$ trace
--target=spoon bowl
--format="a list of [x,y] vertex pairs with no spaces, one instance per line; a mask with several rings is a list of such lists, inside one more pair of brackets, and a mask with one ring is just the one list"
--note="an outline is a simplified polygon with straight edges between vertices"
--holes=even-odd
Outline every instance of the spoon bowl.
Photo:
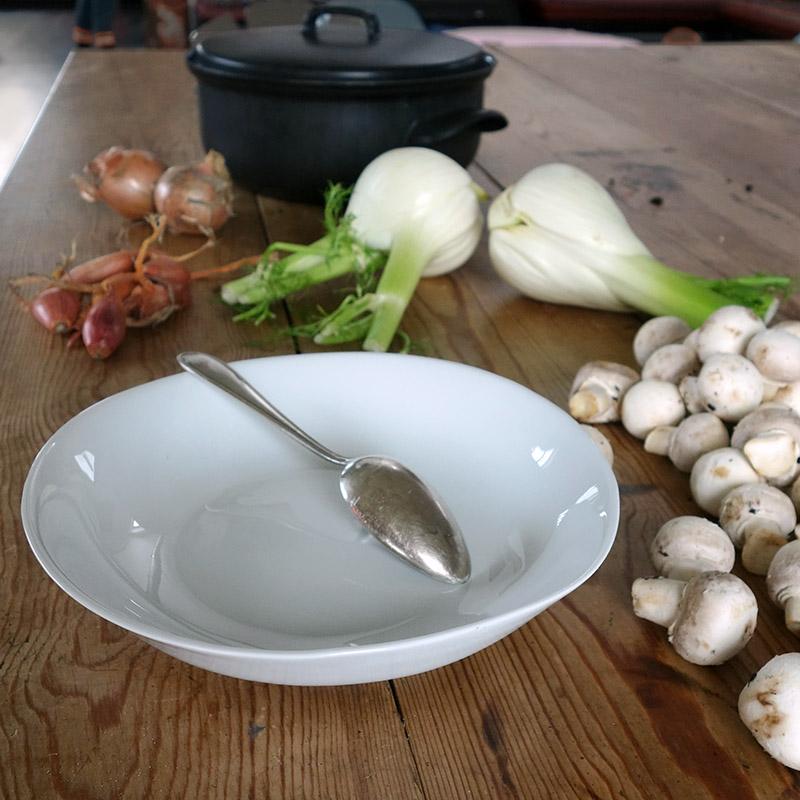
[[178,364],[185,370],[213,384],[265,416],[306,448],[324,460],[341,468],[339,484],[342,496],[357,520],[390,550],[413,566],[435,579],[452,584],[464,583],[469,579],[471,570],[469,554],[459,527],[442,502],[418,476],[394,459],[374,455],[348,458],[324,446],[297,426],[226,363],[208,354],[196,352],[184,352],[177,357]]

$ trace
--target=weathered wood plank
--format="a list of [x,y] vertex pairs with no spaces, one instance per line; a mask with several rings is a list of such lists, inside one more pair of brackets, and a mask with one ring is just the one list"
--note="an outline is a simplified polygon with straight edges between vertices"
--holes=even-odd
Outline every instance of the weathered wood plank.
[[[42,331],[5,291],[0,298],[0,361],[5,369],[0,395],[3,466],[0,482],[0,768],[0,797],[9,800],[28,798],[222,798],[421,797],[415,770],[388,684],[349,688],[309,689],[268,686],[225,678],[180,663],[79,607],[48,579],[27,548],[19,517],[19,500],[25,473],[39,446],[66,420],[96,400],[133,385],[177,371],[174,356],[183,349],[204,349],[227,359],[294,351],[291,340],[274,338],[268,343],[250,328],[232,323],[230,310],[218,301],[213,282],[194,285],[194,304],[154,330],[131,331],[119,351],[106,362],[93,362],[82,349],[65,350],[63,341]],[[5,246],[0,265],[4,278],[28,272],[48,273],[75,236],[80,260],[116,249],[120,221],[108,208],[83,204],[68,177],[99,151],[115,143],[152,149],[170,163],[186,163],[201,156],[193,84],[180,53],[76,53],[0,198],[0,238]],[[265,240],[255,198],[237,190],[236,217],[227,224],[216,247],[195,261],[202,268],[263,250]],[[170,237],[164,248],[184,251],[199,244],[197,237]]]

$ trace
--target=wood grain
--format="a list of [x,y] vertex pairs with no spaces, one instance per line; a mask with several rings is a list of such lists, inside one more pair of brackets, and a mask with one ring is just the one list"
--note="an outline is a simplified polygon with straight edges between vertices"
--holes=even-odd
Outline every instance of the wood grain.
[[[0,797],[99,800],[114,798],[588,798],[757,800],[800,798],[798,775],[768,758],[737,719],[736,697],[749,676],[773,654],[798,649],[764,592],[763,581],[738,571],[758,595],[760,614],[757,634],[742,654],[719,668],[697,668],[674,655],[663,631],[632,616],[628,591],[634,578],[651,572],[647,548],[659,525],[675,514],[696,512],[683,476],[616,426],[603,426],[614,445],[623,519],[611,555],[588,583],[508,638],[464,661],[426,674],[387,683],[337,688],[296,688],[262,685],[225,678],[179,663],[79,607],[46,578],[26,546],[18,512],[21,485],[36,450],[63,422],[100,397],[175,371],[174,355],[182,349],[204,349],[228,359],[314,349],[278,333],[317,303],[334,299],[323,290],[294,301],[274,324],[255,328],[233,324],[212,283],[199,283],[193,306],[155,330],[134,331],[111,361],[97,363],[37,329],[7,293],[1,298],[0,337],[5,380],[0,384],[0,521]],[[667,263],[705,275],[738,275],[758,269],[797,275],[799,174],[796,161],[797,115],[791,92],[800,61],[789,47],[642,48],[642,52],[544,49],[497,52],[499,66],[488,84],[486,103],[510,117],[509,129],[484,137],[472,174],[493,196],[536,163],[559,159],[585,167],[610,188],[641,238]],[[174,164],[200,155],[192,81],[178,53],[119,52],[76,54],[0,198],[0,268],[4,276],[48,271],[77,234],[80,259],[116,248],[119,223],[108,209],[78,201],[68,176],[102,148],[118,143],[152,148]],[[603,358],[632,363],[631,345],[640,317],[549,305],[524,298],[495,277],[484,242],[459,272],[422,282],[403,323],[422,353],[483,368],[522,383],[563,406],[573,374],[585,360]],[[237,191],[236,212],[214,251],[197,258],[198,269],[262,250],[267,240],[311,241],[320,232],[319,209],[262,199]],[[188,250],[191,244],[173,237],[166,246]]]
[[[227,359],[293,351],[292,340],[231,322],[231,313],[215,296],[213,283],[197,283],[192,306],[153,330],[133,330],[111,360],[95,363],[80,349],[66,351],[63,341],[40,330],[6,291],[1,295],[0,336],[5,379],[0,384],[0,445],[2,449],[0,588],[0,795],[5,800],[35,797],[86,800],[117,798],[421,797],[416,774],[390,688],[385,684],[353,688],[303,689],[261,685],[226,678],[183,665],[79,607],[49,581],[27,548],[19,518],[19,499],[26,471],[38,448],[64,422],[91,403],[117,391],[177,371],[174,356],[183,349],[204,349]],[[153,149],[170,163],[186,163],[201,156],[192,79],[177,53],[76,53],[0,198],[0,236],[5,245],[0,264],[4,276],[50,271],[76,234],[79,260],[116,249],[120,223],[107,207],[88,205],[79,200],[68,176],[112,143]],[[255,197],[237,190],[236,217],[227,224],[217,247],[194,262],[200,269],[263,250],[265,240]],[[186,251],[200,242],[167,239],[165,249]]]

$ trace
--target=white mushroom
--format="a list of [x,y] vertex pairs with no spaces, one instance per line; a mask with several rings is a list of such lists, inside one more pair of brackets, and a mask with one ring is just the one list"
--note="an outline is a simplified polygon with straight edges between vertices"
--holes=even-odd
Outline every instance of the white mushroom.
[[594,442],[598,447],[604,457],[612,467],[614,462],[614,455],[612,446],[608,438],[602,432],[590,425],[582,424],[580,426]]
[[785,625],[793,634],[800,635],[800,540],[793,540],[782,547],[777,551],[770,565],[766,579],[767,590],[771,600],[784,610]]
[[696,574],[713,571],[730,572],[735,562],[735,550],[731,540],[722,528],[705,518],[694,516],[681,516],[670,520],[661,527],[651,543],[650,552],[652,562],[659,575],[680,580],[688,580]]
[[749,484],[735,488],[722,499],[719,522],[735,546],[742,551],[742,565],[750,572],[761,575],[766,575],[775,553],[786,543],[797,522],[797,516],[790,498],[777,488],[764,484]]
[[701,366],[694,350],[682,343],[675,343],[661,346],[649,356],[642,369],[641,376],[643,380],[662,380],[677,384],[687,375],[695,374]]
[[746,349],[746,355],[753,363],[765,378],[784,384],[800,380],[800,337],[793,335],[786,330],[773,328],[758,333],[751,338]]
[[787,406],[800,416],[800,381],[795,381],[778,387],[771,399],[772,402]]
[[635,360],[640,366],[644,365],[651,354],[661,347],[682,341],[693,329],[682,319],[672,316],[652,317],[640,327],[633,340],[633,349]]
[[581,422],[594,423],[612,422],[619,420],[619,402],[629,387],[639,379],[638,372],[624,365],[603,361],[594,361],[586,364],[580,368],[575,377],[570,391],[569,406],[570,415]]
[[800,477],[798,477],[793,484],[790,491],[789,495],[799,516],[800,514]]
[[743,356],[731,353],[710,355],[705,361],[697,377],[697,391],[704,410],[711,412],[728,422],[737,421],[759,406],[762,401],[764,388],[762,377],[754,365]]
[[786,653],[774,657],[762,667],[741,692],[738,701],[738,711],[741,719],[761,746],[770,756],[786,766],[796,770],[800,769],[800,653]]
[[627,431],[637,438],[644,439],[655,427],[675,425],[685,416],[685,407],[677,387],[673,384],[665,381],[647,380],[638,382],[629,388],[622,400],[621,415],[622,422]]
[[787,332],[797,337],[800,337],[800,320],[784,320],[773,325],[772,328]]
[[723,307],[710,314],[699,328],[696,343],[698,356],[703,363],[711,356],[718,353],[729,353],[742,354],[752,336],[765,329],[765,323],[751,310],[743,306],[732,305]]
[[777,486],[788,486],[800,473],[800,417],[787,406],[776,403],[768,403],[761,406],[741,419],[733,430],[731,441],[731,445],[742,450],[756,471],[770,483]]
[[683,472],[689,473],[699,457],[710,451],[726,447],[730,444],[730,436],[724,423],[714,414],[704,412],[691,415],[682,420],[677,427],[663,426],[654,429],[645,439],[644,449],[648,452],[667,456],[676,468]]
[[693,466],[690,477],[691,494],[697,504],[710,515],[718,517],[722,500],[731,490],[741,485],[761,482],[761,478],[741,451],[731,447],[727,447],[711,451],[701,456]]
[[679,392],[690,415],[696,414],[705,411],[705,406],[699,394],[697,376],[690,375],[683,378],[678,385]]
[[680,656],[694,664],[703,665],[721,664],[736,655],[749,641],[756,627],[757,603],[752,591],[743,581],[734,575],[722,572],[707,572],[696,575],[687,582],[668,578],[640,578],[633,583],[632,594],[634,613],[638,616],[668,628],[669,641]]

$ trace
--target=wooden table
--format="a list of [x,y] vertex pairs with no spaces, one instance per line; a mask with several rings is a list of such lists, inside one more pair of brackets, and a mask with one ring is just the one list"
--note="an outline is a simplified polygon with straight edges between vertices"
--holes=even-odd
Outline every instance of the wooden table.
[[[622,497],[622,524],[609,559],[583,587],[501,642],[457,664],[409,679],[341,688],[292,688],[233,680],[186,666],[79,607],[47,578],[27,548],[18,511],[23,480],[36,451],[57,428],[86,406],[110,394],[176,371],[174,355],[182,349],[205,349],[229,360],[294,351],[294,343],[273,331],[236,325],[210,285],[197,285],[194,306],[155,330],[133,331],[113,358],[98,363],[40,330],[6,291],[1,298],[2,543],[0,562],[0,797],[87,800],[179,798],[652,798],[744,800],[800,797],[800,778],[765,755],[737,717],[736,698],[748,678],[774,654],[798,649],[757,578],[739,572],[755,590],[761,610],[757,633],[744,652],[722,667],[701,668],[682,661],[667,644],[664,631],[633,617],[628,592],[635,577],[652,573],[646,549],[657,528],[673,515],[695,512],[685,477],[618,428],[609,425]],[[666,262],[707,275],[732,275],[758,270],[798,275],[800,171],[800,49],[787,45],[501,51],[485,102],[509,115],[509,129],[484,137],[473,175],[493,194],[538,163],[563,159],[587,169],[612,188],[636,231]],[[177,52],[78,52],[71,58],[0,199],[3,274],[47,273],[76,236],[79,260],[115,249],[119,222],[108,209],[79,202],[68,177],[99,150],[116,143],[153,148],[172,164],[200,155],[193,82]],[[432,356],[468,363],[511,378],[563,405],[572,377],[582,362],[602,358],[632,363],[631,342],[641,318],[540,304],[522,297],[495,278],[484,246],[453,276],[424,281],[405,318],[405,328]],[[239,190],[236,212],[216,250],[196,262],[202,267],[261,250],[268,238],[311,238],[318,227],[318,210],[262,200]]]

